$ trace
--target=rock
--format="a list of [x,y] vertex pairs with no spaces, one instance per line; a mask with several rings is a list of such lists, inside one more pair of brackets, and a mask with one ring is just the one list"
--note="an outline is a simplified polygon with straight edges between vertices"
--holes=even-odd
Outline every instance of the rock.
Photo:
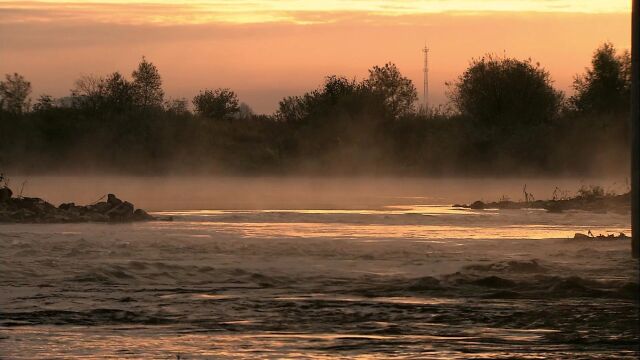
[[0,189],[0,202],[5,202],[11,199],[13,193],[11,189],[5,186],[1,188]]
[[94,212],[92,213],[88,213],[82,216],[82,219],[84,219],[84,221],[99,222],[106,222],[111,220],[111,219],[108,215],[100,213],[96,213]]
[[112,207],[109,203],[105,202],[98,202],[98,203],[91,205],[87,206],[87,208],[91,211],[92,211],[100,213],[105,213],[112,209]]
[[58,209],[64,210],[68,210],[75,207],[75,203],[71,202],[72,203],[63,203],[58,206]]
[[595,239],[600,240],[621,239],[627,239],[629,238],[626,234],[621,232],[617,235],[613,234],[605,235],[600,234],[596,236],[593,236],[589,231],[589,234],[577,233],[576,232],[573,239],[580,240]]
[[0,222],[60,223],[81,222],[101,222],[134,221],[154,220],[156,219],[141,209],[134,211],[134,205],[126,201],[122,201],[112,194],[108,194],[107,200],[86,206],[79,206],[72,202],[68,203],[63,203],[56,207],[40,198],[22,197],[13,198],[10,190],[5,187],[0,189],[4,200],[0,202]]
[[480,201],[474,201],[470,206],[471,209],[484,209],[485,207],[485,206],[484,202]]
[[12,219],[20,221],[28,220],[33,219],[36,215],[35,213],[29,210],[24,208],[21,208],[11,214]]
[[563,208],[561,202],[552,200],[550,201],[549,201],[543,206],[548,212],[553,213],[559,213],[563,212]]
[[119,206],[119,205],[123,203],[123,201],[119,199],[113,194],[108,194],[107,197],[107,203],[113,207]]
[[129,219],[133,216],[134,210],[134,206],[130,203],[126,201],[117,206],[111,209],[105,213],[110,219],[115,220],[125,220]]
[[584,240],[587,239],[593,239],[589,235],[581,233],[575,233],[574,235],[574,239]]
[[572,198],[567,198],[547,200],[521,201],[515,202],[507,200],[502,200],[498,202],[483,203],[482,201],[477,201],[468,206],[473,209],[486,209],[490,208],[507,209],[544,209],[551,213],[559,213],[569,210],[578,210],[601,213],[613,212],[617,214],[627,214],[631,211],[630,206],[630,193],[626,193],[619,195],[608,195],[586,198],[580,195]]
[[154,218],[145,211],[141,209],[138,209],[134,211],[133,215],[133,219],[136,220],[140,221],[147,220],[151,220]]
[[26,209],[32,212],[39,214],[44,214],[50,212],[55,211],[56,207],[40,198],[24,197],[12,199],[12,204],[20,209]]
[[7,222],[11,221],[12,218],[11,217],[12,214],[6,211],[4,211],[0,209],[0,222]]

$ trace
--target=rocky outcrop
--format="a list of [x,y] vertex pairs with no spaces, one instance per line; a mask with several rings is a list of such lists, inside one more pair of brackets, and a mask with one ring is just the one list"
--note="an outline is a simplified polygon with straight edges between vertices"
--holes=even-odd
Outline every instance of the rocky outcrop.
[[154,218],[141,209],[135,209],[133,204],[119,199],[113,194],[107,195],[107,200],[84,206],[73,203],[64,203],[56,207],[40,198],[30,197],[12,197],[12,191],[7,187],[2,187],[0,191],[0,222],[37,223],[58,223],[81,222],[124,222],[154,220]]
[[0,203],[4,202],[8,200],[12,197],[13,192],[9,188],[5,186],[5,187],[0,188]]
[[581,233],[575,233],[573,240],[590,240],[594,239],[599,240],[624,239],[629,239],[629,238],[626,234],[622,233],[622,232],[617,235],[613,234],[603,235],[604,234],[594,235],[590,230],[587,234]]
[[626,193],[619,195],[605,195],[594,197],[590,197],[578,196],[571,198],[555,200],[538,200],[517,202],[506,200],[485,203],[481,201],[476,201],[468,205],[462,205],[456,204],[454,207],[468,208],[476,210],[485,209],[543,209],[553,213],[559,213],[568,210],[580,210],[594,212],[611,212],[625,214],[629,213],[631,204],[630,193]]

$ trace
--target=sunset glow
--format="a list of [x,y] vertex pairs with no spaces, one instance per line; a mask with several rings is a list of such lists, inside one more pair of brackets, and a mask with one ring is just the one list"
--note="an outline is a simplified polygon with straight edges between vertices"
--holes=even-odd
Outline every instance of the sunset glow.
[[611,41],[622,49],[630,47],[629,1],[618,0],[558,1],[356,1],[299,1],[289,0],[267,1],[144,1],[105,0],[101,1],[0,1],[0,73],[21,72],[32,82],[35,96],[46,93],[56,96],[66,96],[73,83],[68,81],[83,74],[104,74],[119,70],[127,75],[143,54],[160,68],[167,96],[192,98],[202,88],[229,87],[238,92],[240,98],[258,112],[271,113],[284,96],[300,94],[318,86],[328,74],[362,78],[373,65],[394,62],[416,85],[422,82],[421,48],[426,41],[432,49],[431,94],[433,104],[447,103],[445,82],[455,80],[471,59],[490,52],[537,60],[547,69],[560,89],[570,91],[574,76],[587,66],[593,50],[604,41]]
[[638,359],[638,260],[640,256],[640,170],[640,110],[637,30],[640,0],[116,0],[0,0],[0,359],[312,359],[544,359]]
[[245,24],[249,23],[288,22],[301,24],[333,22],[336,14],[347,14],[362,13],[370,15],[387,16],[430,14],[450,12],[468,13],[489,12],[531,12],[554,13],[624,13],[629,12],[631,2],[622,0],[548,1],[527,0],[523,1],[503,0],[475,1],[466,0],[462,1],[419,1],[415,0],[403,1],[376,0],[364,1],[353,0],[343,1],[334,0],[324,1],[276,0],[254,1],[154,1],[142,0],[133,2],[120,0],[90,1],[57,1],[0,1],[0,9],[3,14],[3,22],[51,21],[57,19],[73,20],[88,19],[104,22],[138,24],[147,23],[164,25],[169,24],[200,24],[216,22]]

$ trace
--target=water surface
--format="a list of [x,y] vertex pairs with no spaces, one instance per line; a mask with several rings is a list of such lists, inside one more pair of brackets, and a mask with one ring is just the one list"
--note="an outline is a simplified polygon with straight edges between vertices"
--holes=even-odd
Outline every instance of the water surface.
[[[215,358],[351,358],[565,358],[569,359],[636,358],[637,331],[634,295],[638,294],[637,263],[631,259],[629,240],[572,240],[574,232],[629,233],[628,215],[583,213],[579,211],[551,214],[538,210],[470,210],[450,207],[454,201],[439,200],[414,186],[398,195],[363,192],[341,198],[352,206],[341,206],[337,195],[322,206],[306,206],[287,197],[279,207],[233,206],[170,210],[157,199],[155,216],[172,216],[175,220],[132,224],[0,224],[0,357],[8,359],[65,358],[91,359],[122,358],[210,359]],[[268,194],[254,195],[256,203],[267,203]],[[247,193],[236,204],[249,204],[253,194]],[[308,203],[318,205],[321,198]]]

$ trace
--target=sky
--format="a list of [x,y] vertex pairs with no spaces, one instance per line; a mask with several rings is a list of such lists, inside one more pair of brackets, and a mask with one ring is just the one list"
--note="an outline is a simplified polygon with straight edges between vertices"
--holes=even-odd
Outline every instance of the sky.
[[170,98],[193,97],[200,89],[229,87],[258,113],[272,113],[284,96],[299,95],[320,86],[325,76],[336,74],[362,80],[372,66],[392,62],[412,80],[421,93],[423,57],[421,50],[427,43],[430,49],[430,104],[446,104],[446,82],[455,81],[473,59],[489,53],[537,61],[550,72],[557,88],[570,93],[573,76],[584,71],[595,48],[605,41],[611,41],[620,49],[630,48],[630,0],[462,0],[313,0],[164,1],[160,0],[40,1],[0,1],[0,74],[19,72],[33,84],[33,98],[44,93],[59,97],[68,95],[75,79],[86,74],[104,75],[116,71],[129,75],[143,55],[158,67],[163,78],[166,95]]

